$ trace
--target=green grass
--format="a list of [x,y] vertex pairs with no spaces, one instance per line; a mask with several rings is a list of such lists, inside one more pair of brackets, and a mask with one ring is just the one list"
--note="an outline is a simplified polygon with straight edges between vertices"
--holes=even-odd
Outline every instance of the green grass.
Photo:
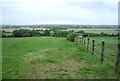
[[101,64],[99,58],[94,55],[93,56],[83,48],[80,47],[74,42],[67,41],[66,38],[62,38],[44,37],[33,37],[31,38],[4,38],[2,39],[3,43],[2,51],[3,51],[2,57],[3,63],[2,67],[3,69],[2,75],[3,79],[112,79],[117,78],[117,77],[114,72],[114,66],[105,63]]

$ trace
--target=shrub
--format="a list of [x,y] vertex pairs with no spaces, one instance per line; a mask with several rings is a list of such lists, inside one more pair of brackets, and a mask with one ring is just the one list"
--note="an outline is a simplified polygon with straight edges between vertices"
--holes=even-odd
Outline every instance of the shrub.
[[8,37],[6,35],[2,34],[2,38]]
[[32,34],[30,35],[35,36],[40,36],[40,35],[39,31],[34,30],[29,32]]
[[22,29],[18,30],[14,30],[13,32],[13,35],[16,37],[27,37],[36,36],[40,36],[40,35],[39,31],[33,30],[27,30]]
[[74,42],[74,38],[77,36],[76,33],[71,33],[67,35],[67,40]]
[[82,33],[80,34],[86,33],[82,30],[81,30],[76,33]]
[[50,36],[50,31],[49,30],[45,30],[44,32],[44,36]]
[[14,30],[13,33],[14,36],[17,37],[22,37],[21,31],[19,30]]
[[31,34],[27,32],[28,33],[25,33],[21,36],[24,37],[31,37]]

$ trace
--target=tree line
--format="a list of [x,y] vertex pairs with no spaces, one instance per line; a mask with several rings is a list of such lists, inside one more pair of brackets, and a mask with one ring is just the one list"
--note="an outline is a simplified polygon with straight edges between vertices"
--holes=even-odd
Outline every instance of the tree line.
[[[15,30],[13,31],[13,35],[8,35],[10,36],[5,35],[5,31],[2,31],[2,36],[3,38],[8,37],[35,37],[46,36],[59,37],[68,37],[66,36],[70,33],[74,33],[72,32],[76,33],[76,36],[80,35],[84,37],[116,37],[120,35],[118,34],[113,34],[99,33],[101,34],[93,33],[87,33],[82,30],[77,32],[72,31],[74,30],[69,31],[65,31],[51,30],[46,30],[42,31],[42,34],[41,31],[35,30],[29,30],[21,29],[19,30]],[[54,33],[49,32],[51,31]]]
[[[60,37],[66,37],[68,33],[73,32],[71,31],[55,31],[57,30],[52,31],[53,33],[54,34],[50,33],[51,30],[37,31],[39,30],[29,30],[22,29],[18,30],[14,30],[13,32],[13,35],[10,35],[8,36],[4,34],[8,32],[2,31],[2,36],[3,38],[8,37],[34,37],[47,36]],[[41,32],[42,32],[42,33],[41,34]]]

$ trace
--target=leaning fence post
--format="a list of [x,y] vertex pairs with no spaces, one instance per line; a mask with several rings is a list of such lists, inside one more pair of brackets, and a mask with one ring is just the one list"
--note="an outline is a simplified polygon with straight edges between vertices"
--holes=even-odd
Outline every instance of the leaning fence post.
[[116,47],[116,52],[115,65],[115,73],[118,73],[119,72],[119,68],[120,56],[120,44],[117,44]]
[[104,44],[105,44],[103,40],[101,43],[101,63],[102,63],[104,59],[103,60],[104,50]]
[[89,39],[88,37],[87,48],[87,52],[89,49]]
[[92,40],[92,56],[94,53],[94,44],[95,40]]

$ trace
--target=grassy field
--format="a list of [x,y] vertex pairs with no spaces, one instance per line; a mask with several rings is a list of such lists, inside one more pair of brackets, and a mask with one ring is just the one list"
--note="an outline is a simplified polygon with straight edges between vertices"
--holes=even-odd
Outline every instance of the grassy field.
[[[114,72],[114,66],[110,65],[105,63],[101,64],[99,59],[100,58],[96,57],[96,54],[92,56],[90,53],[91,52],[86,52],[85,48],[80,47],[77,43],[67,41],[66,38],[52,38],[54,37],[48,38],[43,37],[39,38],[40,37],[36,38],[32,37],[33,38],[4,38],[2,39],[3,43],[2,50],[3,51],[2,56],[3,64],[2,66],[3,70],[2,74],[3,79],[69,79],[112,79],[117,78],[117,77]],[[112,59],[110,62],[114,63],[114,61]]]
[[100,28],[102,29],[98,28],[75,28],[77,29],[73,28],[75,29],[70,29],[64,30],[62,31],[67,31],[74,30],[76,32],[82,30],[86,32],[87,33],[95,33],[99,34],[103,32],[103,33],[110,34],[117,34],[119,32],[114,30],[117,30],[115,29],[110,29]]

